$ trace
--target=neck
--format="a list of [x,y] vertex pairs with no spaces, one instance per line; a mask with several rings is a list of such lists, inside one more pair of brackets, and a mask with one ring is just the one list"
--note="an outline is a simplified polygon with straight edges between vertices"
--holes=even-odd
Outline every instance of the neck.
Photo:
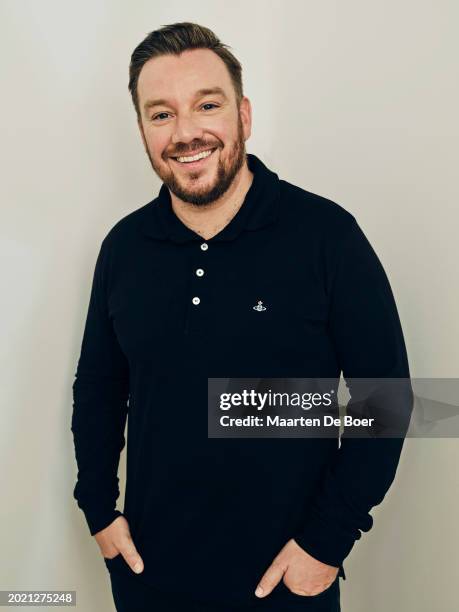
[[249,189],[253,179],[253,173],[249,170],[246,160],[245,162],[235,177],[229,189],[218,199],[209,204],[198,206],[189,203],[179,199],[175,194],[171,193],[171,202],[173,210],[177,216],[184,224],[207,240],[220,231],[228,224],[237,212],[243,203],[247,192]]

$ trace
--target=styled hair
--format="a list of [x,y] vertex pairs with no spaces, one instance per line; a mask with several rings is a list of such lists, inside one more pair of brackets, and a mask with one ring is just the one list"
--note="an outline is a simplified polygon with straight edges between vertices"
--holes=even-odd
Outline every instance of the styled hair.
[[220,41],[218,37],[208,28],[191,22],[181,22],[163,26],[159,29],[151,32],[146,37],[135,49],[132,54],[129,69],[129,88],[138,119],[141,117],[137,88],[140,72],[145,63],[152,58],[167,55],[179,55],[186,50],[197,49],[210,49],[220,57],[227,67],[235,91],[238,108],[243,96],[242,71],[242,65],[228,49],[232,48]]

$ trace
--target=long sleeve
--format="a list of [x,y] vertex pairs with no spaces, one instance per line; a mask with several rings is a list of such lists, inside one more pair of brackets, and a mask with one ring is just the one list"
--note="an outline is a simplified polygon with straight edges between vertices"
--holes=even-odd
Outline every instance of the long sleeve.
[[[397,411],[398,430],[403,432],[397,437],[347,437],[345,428],[336,455],[308,509],[304,523],[294,538],[299,545],[316,559],[338,568],[362,533],[369,531],[374,523],[369,510],[381,502],[394,479],[412,409],[409,366],[399,317],[389,282],[380,261],[354,217],[351,223],[338,251],[337,262],[330,287],[330,306],[329,331],[352,402],[358,391],[358,384],[351,379],[404,379],[408,381],[408,394],[397,394],[394,406],[389,406],[389,410]],[[373,410],[386,410],[374,400]]]
[[73,389],[73,411],[71,423],[78,473],[73,495],[85,516],[91,535],[108,526],[121,512],[116,509],[116,501],[119,495],[118,466],[121,452],[125,444],[124,433],[127,415],[127,403],[129,392],[129,374],[127,360],[118,343],[107,308],[107,281],[109,253],[105,238],[102,243],[95,267],[88,311]]

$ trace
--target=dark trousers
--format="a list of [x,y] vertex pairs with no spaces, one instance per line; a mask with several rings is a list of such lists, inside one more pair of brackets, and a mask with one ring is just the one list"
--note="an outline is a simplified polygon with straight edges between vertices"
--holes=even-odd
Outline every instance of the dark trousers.
[[340,603],[339,576],[329,588],[315,596],[303,596],[292,593],[281,581],[270,594],[250,605],[224,604],[187,599],[175,593],[165,593],[143,582],[140,575],[136,575],[129,569],[112,568],[108,565],[114,602],[117,612],[302,612],[341,612]]

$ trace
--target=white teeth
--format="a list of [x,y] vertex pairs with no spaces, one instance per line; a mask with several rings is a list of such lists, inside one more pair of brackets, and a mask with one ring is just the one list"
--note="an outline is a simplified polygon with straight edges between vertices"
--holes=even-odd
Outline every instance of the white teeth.
[[183,156],[181,157],[176,157],[177,161],[186,163],[187,162],[197,161],[198,160],[209,156],[212,152],[212,150],[208,150],[200,153],[194,156],[188,157]]

